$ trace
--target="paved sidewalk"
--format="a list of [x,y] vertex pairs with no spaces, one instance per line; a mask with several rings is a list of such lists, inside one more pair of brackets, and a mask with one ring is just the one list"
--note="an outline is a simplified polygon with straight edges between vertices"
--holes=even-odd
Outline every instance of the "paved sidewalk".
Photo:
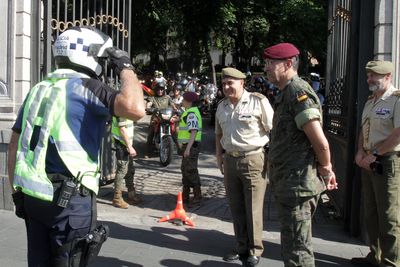
[[[213,129],[205,127],[204,140],[199,162],[199,170],[201,177],[204,200],[199,207],[186,209],[187,215],[191,217],[196,225],[195,227],[180,226],[167,222],[159,224],[158,219],[168,214],[175,208],[177,195],[181,188],[180,159],[176,154],[170,166],[161,167],[156,157],[144,160],[141,153],[136,161],[136,169],[135,182],[137,190],[145,200],[140,206],[131,206],[126,210],[114,208],[111,204],[113,193],[112,185],[101,187],[98,199],[98,219],[110,226],[110,237],[105,243],[98,258],[90,266],[108,267],[113,266],[144,267],[161,266],[177,267],[206,266],[241,266],[239,262],[229,263],[222,261],[221,257],[234,247],[234,239],[229,207],[226,201],[222,175],[215,166]],[[358,240],[349,237],[348,233],[343,231],[342,223],[332,217],[330,207],[322,205],[318,208],[313,225],[313,240],[317,266],[321,267],[346,266],[350,267],[349,261],[351,257],[366,255],[369,249]],[[26,257],[26,238],[24,222],[9,211],[0,210],[0,266],[20,267],[27,266]],[[265,202],[264,240],[265,250],[259,265],[268,267],[283,266],[280,257],[280,234],[273,200],[271,192],[267,191]],[[138,143],[136,145],[138,152],[142,151],[145,135],[146,121],[139,123],[136,129]]]

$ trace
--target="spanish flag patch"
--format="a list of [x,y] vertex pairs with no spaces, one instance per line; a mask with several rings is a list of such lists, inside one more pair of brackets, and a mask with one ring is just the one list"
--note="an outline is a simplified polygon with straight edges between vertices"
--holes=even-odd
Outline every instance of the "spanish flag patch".
[[302,102],[308,99],[308,97],[305,91],[300,91],[296,93],[296,97],[298,102]]

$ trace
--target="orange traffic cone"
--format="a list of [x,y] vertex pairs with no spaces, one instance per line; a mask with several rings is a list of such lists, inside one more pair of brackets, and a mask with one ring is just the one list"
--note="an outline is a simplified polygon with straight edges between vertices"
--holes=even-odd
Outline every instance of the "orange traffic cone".
[[185,224],[191,226],[196,226],[194,224],[186,214],[186,213],[183,207],[182,194],[182,192],[178,192],[177,203],[175,210],[170,213],[169,215],[165,216],[158,221],[160,222],[164,222],[175,219],[179,219]]

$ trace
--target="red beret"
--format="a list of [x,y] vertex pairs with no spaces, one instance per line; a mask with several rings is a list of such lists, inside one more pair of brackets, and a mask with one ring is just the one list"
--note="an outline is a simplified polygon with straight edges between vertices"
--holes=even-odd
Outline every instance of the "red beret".
[[193,102],[197,100],[198,98],[198,97],[197,93],[193,92],[185,92],[183,95],[183,97],[186,101],[191,102]]
[[264,59],[285,59],[293,57],[300,54],[299,50],[292,44],[290,43],[282,43],[269,47],[264,50]]

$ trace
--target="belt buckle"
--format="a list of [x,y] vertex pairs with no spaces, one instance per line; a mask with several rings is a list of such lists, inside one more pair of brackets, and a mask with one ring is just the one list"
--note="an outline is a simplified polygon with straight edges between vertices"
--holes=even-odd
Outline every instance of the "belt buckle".
[[230,156],[236,157],[240,157],[241,156],[241,152],[239,151],[234,151],[230,153],[232,155]]

